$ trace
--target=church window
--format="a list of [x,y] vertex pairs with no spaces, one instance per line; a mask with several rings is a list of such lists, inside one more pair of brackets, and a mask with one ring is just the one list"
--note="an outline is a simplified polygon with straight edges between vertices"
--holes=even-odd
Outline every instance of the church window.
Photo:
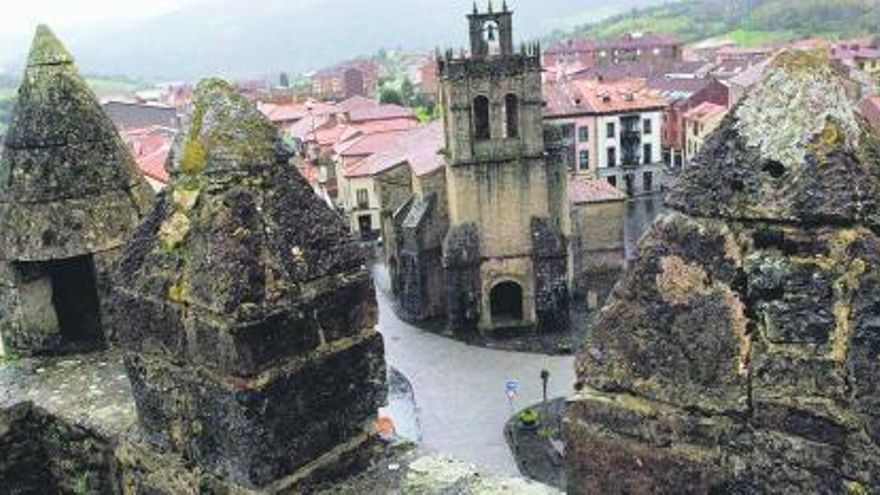
[[512,94],[508,94],[505,98],[505,110],[506,132],[506,138],[517,138],[518,136],[519,119],[518,112],[519,107],[518,98]]
[[478,140],[486,140],[490,139],[490,126],[489,105],[489,101],[487,97],[482,95],[475,98],[473,103],[474,125],[475,138]]

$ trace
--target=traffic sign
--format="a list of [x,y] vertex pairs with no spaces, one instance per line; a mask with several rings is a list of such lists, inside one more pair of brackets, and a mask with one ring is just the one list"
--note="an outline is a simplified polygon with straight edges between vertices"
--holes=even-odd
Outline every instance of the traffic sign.
[[505,390],[508,392],[512,392],[516,393],[518,389],[519,385],[519,381],[514,379],[509,379],[505,381]]

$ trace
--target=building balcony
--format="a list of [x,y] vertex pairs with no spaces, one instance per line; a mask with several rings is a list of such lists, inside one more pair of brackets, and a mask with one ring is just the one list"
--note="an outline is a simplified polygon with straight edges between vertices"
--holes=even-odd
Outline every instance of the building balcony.
[[625,169],[634,169],[639,167],[643,165],[640,155],[623,155],[621,162],[621,167]]
[[625,130],[621,132],[621,142],[623,145],[640,144],[642,140],[642,133],[637,130]]

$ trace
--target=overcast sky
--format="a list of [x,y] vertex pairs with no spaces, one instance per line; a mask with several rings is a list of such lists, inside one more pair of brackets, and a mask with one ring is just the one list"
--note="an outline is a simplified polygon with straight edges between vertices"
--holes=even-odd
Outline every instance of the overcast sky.
[[79,31],[107,21],[138,19],[162,14],[202,0],[0,0],[0,35],[15,36],[30,35],[38,23],[47,23],[54,28],[67,31]]

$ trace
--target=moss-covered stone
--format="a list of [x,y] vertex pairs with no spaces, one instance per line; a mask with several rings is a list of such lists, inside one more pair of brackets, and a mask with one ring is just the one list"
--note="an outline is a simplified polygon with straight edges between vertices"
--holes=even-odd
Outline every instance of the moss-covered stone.
[[777,58],[760,86],[745,98],[709,140],[693,166],[684,172],[666,199],[673,211],[656,222],[640,243],[640,255],[622,279],[594,325],[576,366],[580,389],[568,408],[566,422],[568,485],[571,493],[855,493],[880,481],[880,364],[880,243],[877,200],[880,189],[880,151],[876,137],[861,121],[838,73],[820,53],[790,53]]
[[304,179],[294,169],[276,128],[224,80],[211,79],[200,82],[195,90],[192,115],[178,136],[169,162],[173,178],[146,221],[137,230],[125,250],[116,279],[114,326],[130,353],[126,361],[144,436],[152,445],[178,455],[225,480],[248,488],[261,488],[318,468],[329,455],[343,457],[369,443],[368,426],[385,397],[383,343],[375,327],[377,315],[374,291],[362,252],[339,217],[318,199]]
[[109,118],[104,114],[96,98],[76,69],[73,59],[47,27],[41,25],[37,30],[6,138],[0,171],[0,220],[0,252],[5,260],[42,260],[64,258],[108,250],[121,246],[151,202],[152,194]]

